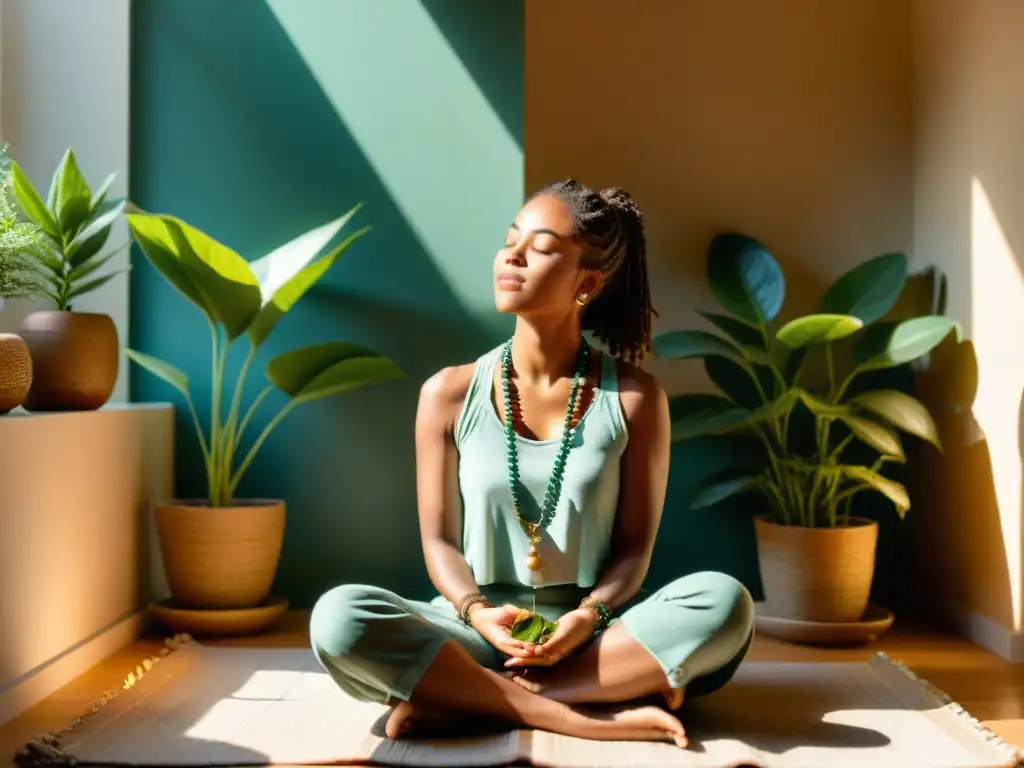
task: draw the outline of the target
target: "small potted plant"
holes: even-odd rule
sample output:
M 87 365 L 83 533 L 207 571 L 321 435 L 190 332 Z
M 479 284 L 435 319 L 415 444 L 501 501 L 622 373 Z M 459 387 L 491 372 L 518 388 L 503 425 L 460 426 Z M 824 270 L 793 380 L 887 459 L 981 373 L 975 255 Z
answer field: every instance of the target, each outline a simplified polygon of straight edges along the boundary
M 73 149 L 68 148 L 53 176 L 45 202 L 17 162 L 11 161 L 11 188 L 21 213 L 43 232 L 42 242 L 32 252 L 44 277 L 39 295 L 52 301 L 54 308 L 31 312 L 23 321 L 19 332 L 32 354 L 34 369 L 33 383 L 24 404 L 30 411 L 95 410 L 106 403 L 114 389 L 118 371 L 119 345 L 116 328 L 109 314 L 73 311 L 74 302 L 126 270 L 99 272 L 118 251 L 102 252 L 112 227 L 124 209 L 125 199 L 107 200 L 108 191 L 117 174 L 110 174 L 94 193 L 79 169 Z
M 319 256 L 354 215 L 358 206 L 343 216 L 305 234 L 250 263 L 232 249 L 176 217 L 132 210 L 125 214 L 133 237 L 156 270 L 203 313 L 212 331 L 211 409 L 208 431 L 203 430 L 191 396 L 190 376 L 170 363 L 131 349 L 126 351 L 128 358 L 174 387 L 182 396 L 195 428 L 206 469 L 207 497 L 199 500 L 176 500 L 156 506 L 156 523 L 173 603 L 187 609 L 244 609 L 257 607 L 268 595 L 277 569 L 285 527 L 285 501 L 236 498 L 236 490 L 254 458 L 276 427 L 296 406 L 405 375 L 392 360 L 362 345 L 341 340 L 304 346 L 275 356 L 266 365 L 267 384 L 242 412 L 242 392 L 252 362 L 277 323 L 368 228 L 352 233 L 324 255 Z M 256 435 L 245 450 L 246 431 L 264 400 L 275 389 L 287 396 L 287 401 Z M 228 349 L 242 337 L 247 337 L 247 353 L 231 393 L 225 388 Z
M 901 431 L 942 449 L 936 426 L 927 408 L 914 397 L 872 377 L 924 357 L 952 332 L 960 336 L 958 323 L 932 313 L 893 319 L 891 313 L 907 283 L 907 259 L 902 253 L 885 254 L 862 263 L 839 278 L 822 297 L 818 312 L 781 323 L 777 320 L 785 297 L 785 279 L 780 265 L 761 243 L 743 234 L 727 233 L 714 237 L 707 251 L 707 276 L 711 290 L 726 313 L 699 312 L 719 333 L 685 329 L 659 335 L 654 345 L 657 356 L 670 359 L 703 358 L 707 373 L 721 394 L 685 394 L 672 399 L 673 439 L 679 441 L 717 433 L 730 443 L 731 466 L 698 484 L 691 506 L 699 509 L 748 491 L 760 493 L 771 512 L 755 517 L 755 534 L 767 616 L 817 622 L 859 622 L 867 607 L 874 574 L 877 522 L 851 515 L 851 501 L 860 492 L 879 492 L 891 502 L 901 519 L 911 506 L 905 486 L 884 474 L 886 467 L 906 461 Z
M 42 244 L 43 233 L 36 225 L 19 220 L 11 204 L 11 180 L 10 163 L 6 157 L 6 145 L 0 148 L 0 307 L 3 301 L 13 299 L 29 299 L 39 296 L 42 289 L 41 277 L 31 252 Z M 4 414 L 22 404 L 30 388 L 32 379 L 32 360 L 24 340 L 16 334 L 0 333 L 0 414 Z

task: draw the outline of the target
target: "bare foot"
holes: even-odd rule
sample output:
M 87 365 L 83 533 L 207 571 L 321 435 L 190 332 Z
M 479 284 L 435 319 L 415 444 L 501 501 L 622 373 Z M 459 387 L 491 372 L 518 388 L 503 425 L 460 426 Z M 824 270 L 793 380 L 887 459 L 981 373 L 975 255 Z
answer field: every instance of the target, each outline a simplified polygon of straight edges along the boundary
M 670 741 L 680 748 L 685 748 L 688 742 L 684 728 L 677 717 L 657 706 L 621 706 L 606 712 L 585 712 L 592 715 L 597 719 L 608 717 L 609 729 L 604 733 L 589 736 L 589 738 L 601 739 L 656 741 Z
M 505 677 L 511 680 L 532 693 L 557 701 L 569 704 L 590 703 L 598 699 L 592 698 L 593 691 L 589 692 L 577 686 L 571 686 L 559 681 L 557 677 L 548 674 L 542 669 L 530 669 L 525 676 L 522 671 L 512 671 L 505 673 Z M 662 696 L 666 707 L 671 711 L 677 711 L 683 704 L 685 691 L 681 688 L 677 689 L 672 688 L 663 692 Z

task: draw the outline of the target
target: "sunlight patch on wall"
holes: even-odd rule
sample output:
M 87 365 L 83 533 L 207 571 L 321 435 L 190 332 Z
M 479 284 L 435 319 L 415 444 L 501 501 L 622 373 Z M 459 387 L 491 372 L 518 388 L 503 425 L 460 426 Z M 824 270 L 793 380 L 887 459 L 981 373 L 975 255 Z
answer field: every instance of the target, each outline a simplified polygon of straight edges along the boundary
M 477 315 L 494 313 L 491 262 L 523 198 L 523 152 L 431 17 L 419 2 L 338 2 L 334 0 L 266 0 L 271 9 L 408 222 L 465 308 Z
M 972 335 L 981 373 L 973 411 L 989 442 L 993 474 L 1011 586 L 1014 630 L 1022 629 L 1021 603 L 1023 518 L 1020 411 L 1024 384 L 1024 351 L 1016 341 L 1024 337 L 1024 283 L 1017 259 L 1007 240 L 982 184 L 974 177 L 971 192 L 971 245 Z

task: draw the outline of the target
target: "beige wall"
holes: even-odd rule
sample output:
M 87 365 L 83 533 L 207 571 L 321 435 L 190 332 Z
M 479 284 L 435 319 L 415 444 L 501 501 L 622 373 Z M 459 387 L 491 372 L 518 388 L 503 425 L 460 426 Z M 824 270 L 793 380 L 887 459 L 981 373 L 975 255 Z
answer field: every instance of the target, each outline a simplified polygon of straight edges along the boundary
M 860 260 L 890 250 L 912 247 L 912 125 L 908 3 L 889 0 L 788 0 L 782 13 L 778 4 L 756 0 L 635 0 L 626 4 L 617 0 L 526 0 L 526 190 L 572 173 L 592 185 L 621 185 L 637 197 L 649 221 L 654 302 L 662 317 L 655 330 L 699 323 L 694 307 L 715 308 L 704 279 L 704 249 L 710 237 L 722 228 L 736 228 L 762 240 L 782 262 L 791 285 L 786 315 L 808 310 L 829 281 Z M 701 365 L 668 365 L 658 370 L 675 388 L 704 380 Z
M 526 0 L 526 189 L 572 174 L 593 185 L 620 185 L 634 194 L 648 216 L 655 307 L 662 313 L 655 330 L 701 326 L 694 308 L 715 309 L 704 278 L 704 247 L 715 231 L 737 229 L 761 239 L 783 264 L 790 284 L 785 316 L 811 310 L 826 285 L 850 266 L 886 250 L 906 250 L 914 271 L 937 263 L 950 277 L 949 313 L 964 321 L 981 357 L 981 388 L 973 411 L 988 440 L 979 440 L 970 419 L 950 417 L 950 375 L 933 372 L 921 381 L 941 411 L 950 447 L 944 462 L 922 467 L 920 492 L 912 519 L 923 587 L 966 632 L 1006 654 L 1021 620 L 1021 473 L 1019 416 L 1024 378 L 1024 296 L 1018 265 L 1024 256 L 1024 43 L 1024 4 L 1018 0 L 790 0 L 678 0 L 558 0 Z M 701 364 L 651 364 L 673 392 L 706 386 Z
M 941 356 L 950 362 L 935 370 L 930 382 L 933 399 L 942 412 L 948 446 L 946 457 L 929 468 L 935 501 L 928 525 L 922 524 L 922 583 L 930 584 L 955 621 L 998 636 L 1000 628 L 1022 630 L 1022 558 L 1021 396 L 1024 385 L 1024 127 L 1024 4 L 1017 0 L 916 0 L 914 9 L 915 91 L 915 247 L 950 276 L 949 312 L 963 321 L 973 343 L 979 372 L 977 392 L 959 408 L 951 407 L 950 388 L 971 378 L 965 354 Z M 1015 641 L 1024 660 L 1024 637 Z
M 162 577 L 154 552 L 150 510 L 152 502 L 168 498 L 173 490 L 173 408 L 168 404 L 109 408 L 98 412 L 6 416 L 0 419 L 0 607 L 0 725 L 66 683 L 133 638 L 138 629 L 138 612 L 148 604 L 154 575 Z

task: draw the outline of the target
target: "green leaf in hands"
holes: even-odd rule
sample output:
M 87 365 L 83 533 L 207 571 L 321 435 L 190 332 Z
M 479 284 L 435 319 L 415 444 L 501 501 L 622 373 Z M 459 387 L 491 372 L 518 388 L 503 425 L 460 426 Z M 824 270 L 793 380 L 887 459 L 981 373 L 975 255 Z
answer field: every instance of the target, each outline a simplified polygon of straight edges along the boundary
M 10 166 L 14 196 L 22 211 L 49 236 L 60 241 L 60 230 L 57 223 L 44 202 L 27 176 L 17 163 L 12 160 Z
M 822 298 L 820 312 L 824 314 L 852 315 L 860 319 L 864 325 L 869 325 L 883 318 L 894 305 L 902 292 L 907 278 L 908 260 L 903 253 L 887 253 L 861 263 L 843 275 L 833 284 Z
M 75 234 L 89 214 L 92 198 L 92 192 L 86 180 L 79 169 L 73 148 L 68 147 L 56 172 L 58 177 L 55 214 L 62 230 L 66 233 Z
M 707 274 L 711 289 L 722 306 L 732 315 L 755 328 L 765 325 L 777 315 L 783 304 L 785 293 L 785 279 L 780 265 L 761 243 L 747 236 L 736 233 L 724 233 L 713 237 L 707 252 Z
M 327 255 L 312 263 L 308 264 L 279 287 L 262 307 L 247 330 L 252 342 L 256 347 L 262 344 L 279 321 L 331 267 L 344 251 L 357 239 L 369 231 L 370 227 L 364 227 L 351 235 Z
M 797 318 L 784 325 L 776 334 L 777 340 L 792 348 L 796 348 L 836 341 L 847 337 L 855 333 L 863 327 L 864 323 L 858 317 L 842 314 L 815 314 Z
M 925 405 L 915 398 L 897 390 L 877 390 L 863 393 L 851 398 L 849 405 L 866 410 L 884 419 L 894 426 L 906 432 L 929 442 L 938 449 L 942 450 L 941 442 L 935 422 Z
M 268 363 L 266 375 L 272 383 L 298 404 L 331 396 L 373 383 L 404 377 L 404 373 L 393 361 L 364 346 L 347 342 L 330 342 L 299 348 L 277 356 Z
M 162 379 L 183 394 L 189 395 L 189 380 L 186 374 L 171 364 L 152 356 L 130 349 L 125 349 L 125 353 L 128 358 L 144 369 Z
M 553 635 L 557 628 L 557 623 L 546 620 L 542 615 L 523 610 L 514 622 L 510 630 L 511 637 L 522 642 L 534 644 L 543 644 Z
M 895 505 L 898 516 L 902 519 L 910 508 L 909 494 L 904 486 L 879 474 L 864 466 L 852 465 L 841 465 L 839 468 L 842 473 L 851 479 L 858 481 L 886 496 Z
M 930 315 L 892 323 L 883 323 L 872 326 L 854 343 L 852 353 L 854 365 L 861 371 L 885 369 L 911 362 L 927 354 L 954 330 L 960 342 L 961 328 L 957 322 L 941 316 Z

